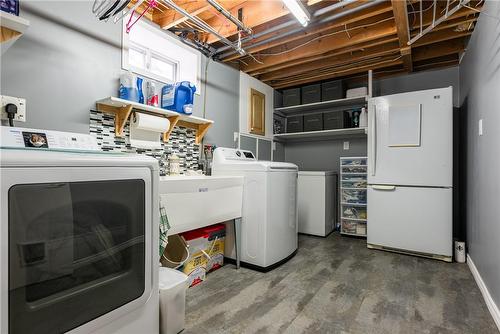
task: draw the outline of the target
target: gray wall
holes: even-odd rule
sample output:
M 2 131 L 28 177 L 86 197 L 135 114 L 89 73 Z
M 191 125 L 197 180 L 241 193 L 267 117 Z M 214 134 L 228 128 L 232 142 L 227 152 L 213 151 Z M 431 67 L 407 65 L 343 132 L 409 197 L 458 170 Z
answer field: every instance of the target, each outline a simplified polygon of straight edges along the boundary
M 500 235 L 500 208 L 499 204 L 500 194 L 500 180 L 499 176 L 500 156 L 500 133 L 497 128 L 500 123 L 500 23 L 484 14 L 500 17 L 500 1 L 486 1 L 483 10 L 468 46 L 465 56 L 460 66 L 460 97 L 462 109 L 467 126 L 465 135 L 466 149 L 466 177 L 467 237 L 469 253 L 496 304 L 500 307 L 500 259 L 499 255 Z M 478 123 L 479 119 L 483 119 L 483 136 L 478 136 Z
M 21 15 L 30 21 L 30 26 L 26 33 L 1 57 L 1 94 L 27 98 L 27 122 L 18 126 L 84 133 L 89 133 L 89 110 L 95 107 L 95 101 L 102 98 L 117 95 L 119 76 L 121 72 L 121 24 L 101 22 L 91 14 L 92 1 L 21 1 Z M 232 145 L 233 132 L 238 130 L 238 88 L 239 76 L 238 71 L 224 65 L 210 62 L 208 69 L 206 109 L 206 117 L 216 121 L 205 137 L 205 142 L 220 145 Z M 205 88 L 203 83 L 202 94 L 195 97 L 195 115 L 202 116 Z M 205 56 L 202 60 L 202 79 L 204 74 Z
M 441 88 L 451 86 L 453 86 L 453 96 L 454 106 L 459 106 L 459 67 L 450 67 L 450 68 L 414 73 L 406 75 L 402 75 L 378 80 L 374 80 L 374 92 L 376 96 L 380 96 L 428 89 Z
M 339 172 L 339 158 L 353 156 L 366 156 L 367 152 L 367 143 L 366 138 L 351 138 L 347 139 L 342 139 L 322 141 L 294 142 L 287 142 L 285 145 L 285 161 L 297 164 L 300 170 L 307 171 L 335 171 Z M 350 141 L 350 150 L 343 150 L 343 141 Z

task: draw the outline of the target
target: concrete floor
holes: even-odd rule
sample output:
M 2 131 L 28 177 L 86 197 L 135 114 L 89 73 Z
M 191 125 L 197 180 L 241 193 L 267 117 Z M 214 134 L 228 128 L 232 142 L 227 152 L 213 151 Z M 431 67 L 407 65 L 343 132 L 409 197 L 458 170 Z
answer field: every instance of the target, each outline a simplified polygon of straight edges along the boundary
M 467 265 L 461 264 L 450 264 L 426 259 L 366 249 L 366 240 L 346 238 L 333 233 L 327 238 L 300 236 L 298 254 L 287 263 L 269 273 L 261 273 L 243 268 L 237 271 L 233 265 L 227 265 L 215 272 L 208 275 L 207 280 L 198 286 L 189 289 L 187 295 L 186 328 L 183 334 L 198 333 L 409 333 L 499 333 Z

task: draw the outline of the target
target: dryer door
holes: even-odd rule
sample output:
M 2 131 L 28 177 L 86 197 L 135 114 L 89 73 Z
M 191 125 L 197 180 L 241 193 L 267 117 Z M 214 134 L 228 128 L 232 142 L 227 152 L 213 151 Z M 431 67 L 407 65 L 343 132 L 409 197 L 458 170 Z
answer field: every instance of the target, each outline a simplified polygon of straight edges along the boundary
M 146 211 L 150 202 L 150 177 L 143 173 L 121 173 L 120 169 L 102 168 L 38 168 L 36 174 L 28 169 L 2 169 L 2 179 L 9 180 L 11 185 L 2 187 L 2 212 L 6 207 L 8 211 L 7 221 L 2 213 L 2 233 L 8 231 L 8 255 L 2 250 L 2 258 L 8 258 L 8 332 L 12 334 L 45 333 L 62 333 L 86 324 L 103 315 L 119 309 L 133 301 L 148 298 L 152 284 L 147 279 L 151 274 L 145 260 L 152 257 L 151 252 L 147 250 L 146 227 L 152 215 Z M 32 179 L 34 173 L 38 180 Z

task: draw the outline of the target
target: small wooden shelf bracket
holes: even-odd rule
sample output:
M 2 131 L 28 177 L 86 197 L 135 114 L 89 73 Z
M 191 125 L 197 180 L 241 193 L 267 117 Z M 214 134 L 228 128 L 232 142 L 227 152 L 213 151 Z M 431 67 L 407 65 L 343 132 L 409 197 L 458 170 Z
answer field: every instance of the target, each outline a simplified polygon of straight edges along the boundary
M 184 121 L 180 120 L 177 124 L 177 125 L 196 130 L 195 142 L 196 144 L 200 144 L 201 143 L 203 138 L 212 124 L 213 123 L 205 123 L 201 124 Z
M 164 133 L 163 134 L 163 140 L 165 143 L 168 142 L 170 136 L 174 128 L 177 124 L 179 122 L 180 116 L 169 116 L 171 117 L 166 117 L 169 119 L 170 123 L 170 127 L 168 131 Z
M 115 114 L 115 135 L 119 137 L 123 137 L 123 131 L 132 111 L 133 107 L 132 105 L 127 105 L 120 107 L 118 107 L 97 103 L 97 109 L 102 112 L 112 113 Z

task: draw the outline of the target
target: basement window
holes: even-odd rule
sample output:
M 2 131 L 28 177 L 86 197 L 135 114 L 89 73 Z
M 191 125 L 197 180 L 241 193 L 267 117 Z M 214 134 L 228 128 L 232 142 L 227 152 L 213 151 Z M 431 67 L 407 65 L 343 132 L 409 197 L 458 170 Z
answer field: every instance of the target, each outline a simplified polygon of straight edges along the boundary
M 185 45 L 167 32 L 146 20 L 142 19 L 133 26 L 128 35 L 125 30 L 125 23 L 129 18 L 124 18 L 123 30 L 122 59 L 122 68 L 130 71 L 143 77 L 155 80 L 164 83 L 172 83 L 180 81 L 188 81 L 194 83 L 197 89 L 196 93 L 199 94 L 200 90 L 200 78 L 201 56 L 200 52 L 190 47 Z

